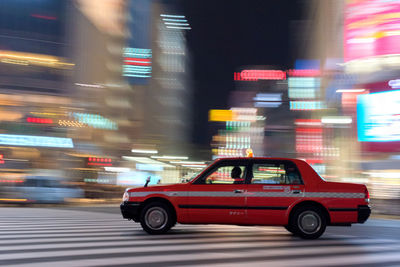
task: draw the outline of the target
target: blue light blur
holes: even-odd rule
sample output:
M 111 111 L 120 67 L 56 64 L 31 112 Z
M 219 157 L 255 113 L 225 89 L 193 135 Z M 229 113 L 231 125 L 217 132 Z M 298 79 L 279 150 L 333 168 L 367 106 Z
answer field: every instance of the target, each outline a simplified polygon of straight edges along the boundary
M 358 140 L 364 142 L 379 142 L 400 141 L 400 90 L 390 91 L 363 95 L 359 95 L 357 99 L 357 106 Z
M 74 148 L 73 142 L 71 138 L 48 137 L 42 136 L 19 135 L 0 134 L 0 144 L 3 145 L 22 146 L 45 147 Z

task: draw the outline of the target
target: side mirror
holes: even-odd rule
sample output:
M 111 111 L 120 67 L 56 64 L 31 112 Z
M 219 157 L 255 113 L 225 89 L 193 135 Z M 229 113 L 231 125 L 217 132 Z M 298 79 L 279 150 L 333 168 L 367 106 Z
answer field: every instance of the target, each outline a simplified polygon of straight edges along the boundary
M 145 187 L 147 187 L 150 181 L 151 176 L 149 176 L 148 178 L 147 176 L 146 182 L 144 186 Z

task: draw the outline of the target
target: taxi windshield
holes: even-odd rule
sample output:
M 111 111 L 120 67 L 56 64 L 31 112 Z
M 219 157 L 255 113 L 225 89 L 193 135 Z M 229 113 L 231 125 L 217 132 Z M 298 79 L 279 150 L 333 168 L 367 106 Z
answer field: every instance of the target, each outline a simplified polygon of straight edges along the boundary
M 211 165 L 211 163 L 209 164 L 203 168 L 193 173 L 192 175 L 188 180 L 188 182 L 190 182 L 194 180 L 198 175 Z

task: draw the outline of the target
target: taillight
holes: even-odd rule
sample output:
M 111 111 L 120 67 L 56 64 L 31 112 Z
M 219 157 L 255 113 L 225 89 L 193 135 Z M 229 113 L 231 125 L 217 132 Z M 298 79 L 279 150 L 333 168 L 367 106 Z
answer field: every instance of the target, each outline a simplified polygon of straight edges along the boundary
M 125 192 L 123 196 L 122 201 L 125 202 L 129 200 L 129 193 L 127 192 Z
M 365 200 L 368 204 L 370 201 L 370 197 L 369 192 L 367 188 L 365 188 Z

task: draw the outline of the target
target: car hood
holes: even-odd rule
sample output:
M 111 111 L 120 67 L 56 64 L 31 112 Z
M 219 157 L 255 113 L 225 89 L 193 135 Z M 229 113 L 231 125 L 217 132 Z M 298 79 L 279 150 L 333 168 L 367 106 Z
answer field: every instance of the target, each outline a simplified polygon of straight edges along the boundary
M 182 191 L 186 189 L 189 184 L 187 183 L 181 183 L 179 184 L 160 185 L 150 185 L 146 187 L 141 187 L 131 188 L 127 189 L 127 191 L 132 192 L 139 192 L 158 191 Z

